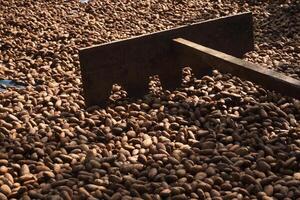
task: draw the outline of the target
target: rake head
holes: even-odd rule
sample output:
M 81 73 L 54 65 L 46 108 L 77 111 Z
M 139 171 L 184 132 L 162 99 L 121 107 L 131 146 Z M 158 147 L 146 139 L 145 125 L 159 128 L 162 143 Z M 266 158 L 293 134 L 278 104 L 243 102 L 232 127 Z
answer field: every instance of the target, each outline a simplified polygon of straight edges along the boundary
M 110 95 L 111 89 L 113 84 L 119 84 L 127 91 L 129 96 L 134 97 L 141 96 L 148 92 L 148 86 L 149 76 L 158 75 L 164 89 L 172 90 L 180 86 L 182 67 L 187 66 L 191 67 L 195 76 L 202 76 L 208 74 L 214 68 L 240 76 L 266 86 L 268 88 L 278 90 L 284 92 L 291 87 L 295 90 L 291 96 L 298 97 L 300 93 L 299 86 L 299 81 L 290 78 L 269 70 L 263 69 L 251 63 L 246 62 L 239 59 L 247 52 L 253 50 L 254 46 L 253 35 L 253 21 L 251 13 L 243 13 L 236 15 L 214 19 L 165 31 L 158 32 L 133 38 L 99 45 L 87 48 L 81 49 L 79 54 L 82 74 L 82 78 L 85 100 L 87 106 L 94 105 L 105 105 Z M 267 81 L 261 81 L 262 78 Z

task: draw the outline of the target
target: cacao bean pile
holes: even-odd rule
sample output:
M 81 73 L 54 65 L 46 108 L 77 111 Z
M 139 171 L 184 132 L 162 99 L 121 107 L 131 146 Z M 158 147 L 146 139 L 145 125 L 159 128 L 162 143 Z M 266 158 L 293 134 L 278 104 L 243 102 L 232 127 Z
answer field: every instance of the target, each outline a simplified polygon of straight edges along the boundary
M 253 11 L 256 24 L 256 51 L 246 54 L 246 59 L 283 72 L 299 79 L 299 1 L 216 1 L 155 0 L 141 1 L 90 0 L 86 4 L 76 0 L 0 0 L 0 78 L 16 80 L 28 85 L 22 89 L 9 89 L 0 93 L 0 199 L 143 199 L 265 199 L 300 199 L 300 101 L 267 90 L 248 81 L 214 71 L 211 75 L 196 79 L 188 67 L 183 70 L 182 87 L 174 91 L 166 91 L 160 88 L 159 80 L 150 84 L 150 93 L 139 99 L 126 99 L 126 93 L 117 86 L 112 87 L 115 96 L 124 97 L 118 101 L 112 101 L 105 109 L 95 106 L 86 108 L 82 94 L 78 55 L 78 48 L 123 38 L 244 11 Z
M 276 70 L 284 73 L 294 78 L 299 79 L 300 77 L 300 1 L 285 1 L 285 3 L 281 2 L 283 4 L 277 3 L 280 1 L 274 1 L 266 6 L 267 10 L 262 12 L 257 10 L 265 9 L 259 6 L 256 6 L 257 11 L 254 11 L 255 15 L 255 29 L 256 27 L 255 36 L 256 43 L 255 47 L 255 51 L 248 53 L 246 57 L 250 61 L 258 63 L 262 66 L 275 69 Z

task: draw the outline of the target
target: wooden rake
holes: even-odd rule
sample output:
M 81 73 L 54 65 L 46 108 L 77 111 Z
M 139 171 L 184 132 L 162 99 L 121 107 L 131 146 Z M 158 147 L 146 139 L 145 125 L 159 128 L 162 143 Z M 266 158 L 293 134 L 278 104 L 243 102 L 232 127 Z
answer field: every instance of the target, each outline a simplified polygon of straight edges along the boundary
M 104 106 L 107 102 L 113 84 L 120 84 L 127 91 L 129 96 L 138 97 L 148 92 L 148 88 L 149 76 L 158 75 L 162 84 L 163 88 L 172 90 L 179 86 L 181 82 L 181 74 L 183 66 L 188 66 L 192 68 L 194 74 L 199 77 L 210 73 L 213 68 L 225 73 L 229 73 L 254 82 L 268 89 L 296 98 L 300 99 L 300 81 L 277 72 L 267 69 L 255 64 L 239 59 L 247 52 L 253 50 L 254 46 L 253 33 L 253 18 L 250 12 L 209 20 L 194 24 L 132 38 L 80 49 L 79 53 L 82 76 L 83 88 L 86 104 L 87 106 L 96 105 Z

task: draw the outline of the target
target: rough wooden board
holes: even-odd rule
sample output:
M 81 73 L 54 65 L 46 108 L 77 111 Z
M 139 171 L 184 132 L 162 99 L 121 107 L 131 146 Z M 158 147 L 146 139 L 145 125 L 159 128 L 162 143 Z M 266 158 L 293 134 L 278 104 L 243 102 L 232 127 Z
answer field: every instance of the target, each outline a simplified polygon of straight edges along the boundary
M 85 101 L 87 106 L 98 104 L 99 105 L 105 105 L 111 90 L 112 84 L 117 83 L 122 85 L 127 91 L 130 96 L 140 96 L 148 91 L 148 79 L 150 75 L 159 75 L 164 89 L 173 89 L 179 86 L 181 79 L 181 68 L 183 67 L 178 59 L 179 55 L 174 51 L 172 39 L 174 38 L 183 37 L 193 41 L 238 57 L 253 49 L 252 13 L 243 13 L 236 15 L 210 20 L 169 30 L 141 36 L 130 39 L 105 44 L 83 49 L 79 52 Z M 204 67 L 195 69 L 196 75 L 202 75 L 208 72 L 207 66 L 201 65 Z
M 296 98 L 300 99 L 300 81 L 296 79 L 290 77 L 278 72 L 271 70 L 235 57 L 213 49 L 204 46 L 181 38 L 178 38 L 173 40 L 177 49 L 177 51 L 181 56 L 181 60 L 188 60 L 188 62 L 192 62 L 193 60 L 197 62 L 204 62 L 208 65 L 219 70 L 219 71 L 229 73 L 254 82 L 268 89 Z M 184 58 L 188 55 L 188 59 Z

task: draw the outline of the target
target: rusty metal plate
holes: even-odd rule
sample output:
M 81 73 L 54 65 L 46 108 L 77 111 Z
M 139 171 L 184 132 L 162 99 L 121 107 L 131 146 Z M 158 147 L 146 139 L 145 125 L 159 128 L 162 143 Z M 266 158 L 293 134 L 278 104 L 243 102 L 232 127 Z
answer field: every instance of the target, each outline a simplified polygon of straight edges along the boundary
M 122 85 L 127 91 L 129 96 L 140 96 L 148 92 L 148 80 L 150 75 L 159 75 L 162 84 L 165 89 L 173 89 L 179 86 L 181 79 L 181 69 L 184 65 L 176 58 L 179 56 L 174 49 L 174 44 L 172 39 L 181 37 L 206 46 L 226 53 L 238 57 L 253 49 L 253 25 L 251 13 L 243 13 L 241 14 L 219 18 L 177 28 L 124 40 L 99 45 L 88 48 L 80 49 L 79 53 L 82 76 L 84 95 L 87 106 L 94 105 L 105 105 L 110 94 L 112 84 L 116 83 Z M 197 75 L 203 75 L 209 71 L 208 67 L 199 63 L 197 68 L 192 71 Z

